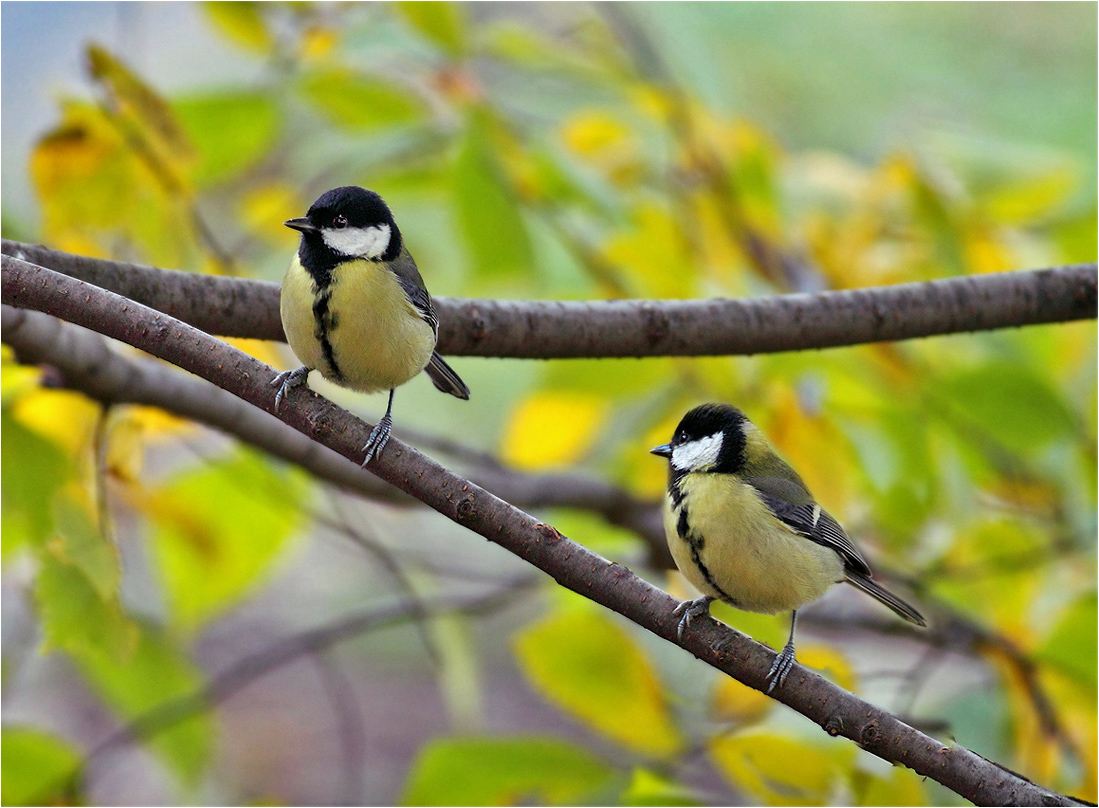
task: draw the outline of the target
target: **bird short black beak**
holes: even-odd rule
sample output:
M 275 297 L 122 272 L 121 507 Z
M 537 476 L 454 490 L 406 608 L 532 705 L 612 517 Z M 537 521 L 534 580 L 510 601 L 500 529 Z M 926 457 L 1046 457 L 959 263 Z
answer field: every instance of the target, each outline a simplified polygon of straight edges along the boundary
M 650 453 L 656 455 L 668 458 L 671 458 L 671 448 L 669 444 L 665 444 L 654 447 L 650 451 Z
M 296 218 L 285 221 L 284 225 L 288 227 L 299 231 L 303 233 L 308 233 L 317 232 L 318 228 L 307 218 Z

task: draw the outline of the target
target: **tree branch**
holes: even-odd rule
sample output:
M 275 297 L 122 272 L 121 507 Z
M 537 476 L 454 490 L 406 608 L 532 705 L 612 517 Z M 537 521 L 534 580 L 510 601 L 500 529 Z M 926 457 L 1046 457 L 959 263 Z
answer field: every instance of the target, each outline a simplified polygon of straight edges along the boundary
M 448 518 L 498 544 L 552 576 L 561 585 L 619 613 L 750 687 L 764 691 L 774 652 L 714 620 L 699 620 L 680 642 L 676 637 L 675 599 L 641 579 L 619 563 L 611 563 L 473 483 L 454 474 L 394 438 L 367 470 L 434 508 Z M 2 262 L 2 298 L 10 305 L 44 311 L 128 343 L 190 371 L 271 413 L 273 369 L 253 358 L 169 316 L 82 282 L 4 255 Z M 796 665 L 787 683 L 772 696 L 822 726 L 830 735 L 843 735 L 883 759 L 905 765 L 978 804 L 1075 804 L 1075 800 L 1037 785 L 960 746 L 946 746 L 803 667 Z M 311 391 L 297 390 L 282 407 L 280 417 L 285 422 L 350 459 L 357 460 L 371 427 Z
M 403 599 L 388 605 L 375 606 L 342 616 L 326 624 L 287 636 L 261 650 L 239 659 L 194 692 L 164 702 L 137 717 L 113 733 L 93 749 L 84 760 L 84 768 L 107 753 L 134 740 L 151 737 L 202 711 L 218 705 L 251 683 L 272 671 L 308 655 L 315 654 L 374 630 L 412 621 L 419 621 L 442 614 L 481 614 L 505 606 L 534 580 L 517 580 L 489 593 L 441 596 L 431 599 L 427 606 L 412 599 Z
M 300 466 L 318 478 L 368 498 L 404 507 L 420 502 L 361 470 L 356 464 L 209 382 L 152 360 L 126 357 L 110 350 L 104 337 L 92 331 L 65 323 L 47 314 L 0 305 L 0 336 L 24 363 L 49 365 L 61 378 L 53 382 L 79 391 L 105 405 L 138 404 L 153 406 L 214 428 L 270 454 Z M 675 568 L 665 538 L 660 502 L 641 500 L 612 484 L 575 474 L 526 474 L 500 465 L 494 458 L 458 449 L 470 480 L 525 508 L 571 507 L 599 514 L 606 522 L 633 531 L 647 545 L 649 566 L 655 569 Z M 1046 736 L 1067 748 L 1072 747 L 1050 700 L 1039 683 L 1033 661 L 1008 638 L 995 633 L 948 608 L 935 604 L 931 629 L 912 634 L 931 646 L 976 654 L 998 653 L 1019 673 Z M 395 576 L 402 577 L 394 559 L 384 557 L 380 547 L 353 533 Z M 801 620 L 832 626 L 834 620 L 810 609 Z M 893 627 L 872 620 L 859 626 L 878 631 Z M 350 526 L 335 521 L 333 527 L 347 531 Z M 443 446 L 446 453 L 456 451 L 454 446 Z M 405 581 L 405 594 L 414 594 Z
M 110 350 L 107 341 L 96 332 L 68 324 L 43 313 L 1 305 L 0 335 L 23 363 L 53 366 L 62 376 L 61 383 L 103 404 L 135 404 L 159 407 L 180 417 L 218 429 L 271 455 L 304 468 L 318 478 L 371 499 L 405 507 L 419 501 L 368 474 L 363 474 L 360 466 L 215 385 L 152 360 L 123 356 Z M 651 565 L 658 569 L 674 567 L 664 536 L 662 518 L 656 506 L 598 478 L 575 474 L 525 474 L 462 451 L 466 474 L 477 484 L 520 506 L 533 509 L 556 507 L 578 508 L 596 513 L 613 525 L 630 530 L 645 539 Z M 398 427 L 394 433 L 398 438 L 413 434 Z M 456 449 L 445 445 L 440 450 L 450 455 Z M 417 442 L 432 443 L 418 434 Z
M 439 349 L 442 354 L 521 358 L 582 358 L 666 356 L 741 355 L 822 348 L 1094 318 L 1097 313 L 1097 265 L 1093 263 L 1037 270 L 979 275 L 867 289 L 728 300 L 555 302 L 435 298 L 440 320 Z M 4 240 L 2 252 L 89 282 L 154 308 L 212 334 L 284 341 L 278 310 L 279 287 L 276 283 L 194 274 L 82 257 Z

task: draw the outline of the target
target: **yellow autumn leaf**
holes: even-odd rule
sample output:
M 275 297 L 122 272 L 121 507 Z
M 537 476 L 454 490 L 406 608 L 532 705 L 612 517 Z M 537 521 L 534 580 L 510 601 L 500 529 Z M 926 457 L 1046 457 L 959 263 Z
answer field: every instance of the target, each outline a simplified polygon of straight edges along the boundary
M 269 51 L 274 43 L 274 38 L 268 29 L 260 6 L 253 2 L 204 2 L 202 7 L 211 23 L 229 39 L 244 48 L 261 53 Z
M 851 486 L 851 475 L 842 472 L 855 467 L 849 445 L 842 432 L 823 414 L 806 414 L 790 386 L 777 387 L 767 408 L 772 419 L 764 431 L 781 456 L 801 475 L 819 503 L 835 516 L 842 513 L 849 498 Z
M 828 805 L 846 764 L 855 750 L 845 750 L 843 746 L 834 746 L 829 749 L 788 737 L 756 731 L 755 732 L 718 737 L 709 743 L 710 755 L 719 770 L 734 787 L 748 792 L 767 805 Z
M 285 347 L 277 343 L 265 340 L 242 338 L 228 338 L 224 340 L 230 345 L 253 357 L 274 367 L 279 367 L 285 360 Z
M 126 409 L 126 417 L 138 425 L 143 435 L 150 439 L 161 440 L 172 438 L 180 434 L 194 429 L 194 422 L 188 419 L 174 415 L 158 407 L 139 405 L 128 405 Z
M 134 419 L 124 416 L 113 420 L 108 432 L 106 454 L 104 461 L 105 471 L 114 478 L 130 482 L 140 481 L 144 457 L 144 438 L 141 423 Z
M 101 112 L 87 105 L 73 103 L 65 105 L 61 124 L 38 141 L 31 155 L 30 173 L 42 208 L 45 231 L 52 236 L 72 229 L 109 227 L 123 220 L 132 207 L 133 159 L 126 152 L 119 133 L 105 120 Z M 109 187 L 115 189 L 112 204 L 104 204 Z
M 775 704 L 774 700 L 762 692 L 749 687 L 730 677 L 723 677 L 718 680 L 712 694 L 711 709 L 716 720 L 731 722 L 739 726 L 749 726 L 762 720 Z
M 589 110 L 572 116 L 561 129 L 561 137 L 566 147 L 580 158 L 606 173 L 611 180 L 621 185 L 637 179 L 641 169 L 638 158 L 638 148 L 632 133 L 626 124 L 603 110 Z
M 577 460 L 591 443 L 606 416 L 609 406 L 607 402 L 595 395 L 573 392 L 540 391 L 526 398 L 513 410 L 504 429 L 501 451 L 504 461 L 520 469 L 536 469 L 568 464 Z
M 669 442 L 678 423 L 684 413 L 677 410 L 668 413 L 642 436 L 636 444 L 636 456 L 628 466 L 630 488 L 639 495 L 654 498 L 662 497 L 666 489 L 668 477 L 668 464 L 665 459 L 648 454 L 649 449 Z
M 921 776 L 907 768 L 896 765 L 887 777 L 870 777 L 859 794 L 857 805 L 862 806 L 923 806 L 928 804 L 928 798 L 923 789 Z
M 301 59 L 307 62 L 320 62 L 333 53 L 339 41 L 339 32 L 333 28 L 316 26 L 311 26 L 303 32 L 298 48 Z
M 854 691 L 857 687 L 857 679 L 854 670 L 845 656 L 833 647 L 814 645 L 807 645 L 797 649 L 797 660 L 800 664 L 825 676 L 839 687 L 849 691 Z
M 617 234 L 608 241 L 603 250 L 606 260 L 632 274 L 637 283 L 641 296 L 657 298 L 687 298 L 695 296 L 697 287 L 695 270 L 690 260 L 690 251 L 678 224 L 668 212 L 654 203 L 644 203 L 634 213 L 632 226 L 628 231 Z
M 96 424 L 101 412 L 100 406 L 81 394 L 73 391 L 38 388 L 20 397 L 12 407 L 12 415 L 25 426 L 62 447 L 68 453 L 74 455 L 88 450 Z
M 555 614 L 526 629 L 515 641 L 515 653 L 524 672 L 539 693 L 588 727 L 637 752 L 663 757 L 675 754 L 682 747 L 682 739 L 673 721 L 655 670 L 645 653 L 626 631 L 594 609 L 581 608 Z
M 116 111 L 125 115 L 134 123 L 140 126 L 143 134 L 152 139 L 151 144 L 170 165 L 177 161 L 193 159 L 194 153 L 190 142 L 167 101 L 141 79 L 119 59 L 102 47 L 92 44 L 86 50 L 91 77 L 105 86 L 113 97 Z
M 972 273 L 987 273 L 1008 271 L 1018 266 L 1015 257 L 1006 244 L 1003 235 L 986 227 L 970 228 L 965 235 L 964 245 L 966 266 Z
M 299 242 L 300 234 L 282 225 L 285 220 L 302 215 L 308 204 L 303 201 L 298 190 L 283 182 L 274 181 L 259 185 L 249 190 L 243 197 L 241 202 L 242 220 L 249 230 L 268 243 L 291 250 Z
M 0 397 L 5 407 L 10 403 L 16 401 L 21 397 L 30 394 L 39 387 L 43 371 L 41 367 L 24 365 L 17 363 L 14 358 L 14 351 L 9 345 L 5 344 L 0 347 L 2 359 L 0 366 Z

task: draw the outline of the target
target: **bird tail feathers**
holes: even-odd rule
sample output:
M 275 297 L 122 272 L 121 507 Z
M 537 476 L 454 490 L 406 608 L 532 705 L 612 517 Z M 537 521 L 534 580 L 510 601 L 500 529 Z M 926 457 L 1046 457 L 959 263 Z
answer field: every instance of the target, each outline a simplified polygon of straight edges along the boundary
M 425 369 L 432 382 L 439 391 L 450 394 L 463 400 L 468 400 L 470 396 L 469 388 L 456 373 L 443 359 L 437 352 L 433 352 Z
M 889 608 L 902 618 L 921 627 L 926 627 L 927 623 L 923 616 L 914 608 L 884 588 L 868 577 L 848 570 L 846 577 L 846 581 L 877 600 Z

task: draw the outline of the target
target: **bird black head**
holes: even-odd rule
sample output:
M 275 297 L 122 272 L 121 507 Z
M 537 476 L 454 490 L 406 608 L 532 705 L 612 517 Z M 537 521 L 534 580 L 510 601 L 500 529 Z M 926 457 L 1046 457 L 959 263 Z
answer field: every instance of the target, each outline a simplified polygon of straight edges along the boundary
M 744 466 L 746 442 L 745 426 L 751 424 L 741 411 L 730 405 L 711 403 L 698 406 L 688 412 L 681 420 L 674 433 L 670 443 L 653 448 L 651 453 L 670 458 L 673 473 L 704 472 L 735 473 Z
M 298 255 L 303 265 L 315 275 L 319 272 L 329 273 L 333 267 L 344 261 L 355 259 L 392 261 L 401 253 L 401 236 L 389 208 L 377 193 L 355 186 L 343 186 L 324 193 L 313 204 L 305 217 L 288 220 L 285 225 L 302 232 L 302 242 Z

